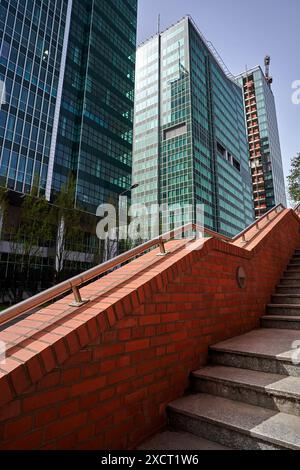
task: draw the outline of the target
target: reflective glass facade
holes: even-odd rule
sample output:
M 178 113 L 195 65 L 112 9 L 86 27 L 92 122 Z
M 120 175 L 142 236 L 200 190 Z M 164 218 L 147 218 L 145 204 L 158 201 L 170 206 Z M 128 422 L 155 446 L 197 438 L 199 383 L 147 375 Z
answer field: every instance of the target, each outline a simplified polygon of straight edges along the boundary
M 250 162 L 252 177 L 255 212 L 256 216 L 259 217 L 279 203 L 287 205 L 282 159 L 279 136 L 274 96 L 271 87 L 266 78 L 261 68 L 259 66 L 238 77 L 240 83 L 244 89 L 244 97 L 250 154 Z
M 228 78 L 199 32 L 189 18 L 185 18 L 175 25 L 141 45 L 137 51 L 135 104 L 133 167 L 133 183 L 139 183 L 139 187 L 133 192 L 133 203 L 181 205 L 188 204 L 194 207 L 194 214 L 187 214 L 185 222 L 195 219 L 195 210 L 196 204 L 205 204 L 205 225 L 209 228 L 231 236 L 239 232 L 253 221 L 253 207 L 243 103 L 242 89 L 232 79 Z M 183 222 L 174 220 L 175 225 Z
M 50 200 L 72 173 L 76 180 L 76 206 L 93 214 L 100 203 L 112 201 L 131 184 L 134 82 L 136 38 L 137 0 L 4 0 L 0 0 L 0 81 L 6 85 L 6 102 L 1 106 L 0 123 L 0 184 L 20 192 L 29 192 L 34 178 L 38 178 L 41 191 Z
M 0 111 L 0 185 L 21 192 L 29 192 L 34 180 L 39 181 L 42 195 L 46 190 L 46 186 L 55 115 L 62 58 L 64 37 L 68 4 L 67 0 L 0 0 L 0 80 L 5 84 L 5 94 Z
M 118 194 L 131 186 L 133 115 L 134 81 L 136 41 L 137 0 L 73 0 L 72 14 L 64 82 L 53 176 L 53 191 L 58 190 L 72 172 L 76 178 L 76 207 L 94 213 L 99 204 L 113 202 Z

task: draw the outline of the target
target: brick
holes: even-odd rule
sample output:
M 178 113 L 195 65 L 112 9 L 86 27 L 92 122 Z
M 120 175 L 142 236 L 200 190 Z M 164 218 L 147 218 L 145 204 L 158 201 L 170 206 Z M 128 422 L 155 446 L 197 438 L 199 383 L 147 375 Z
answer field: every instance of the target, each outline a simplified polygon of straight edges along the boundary
M 80 409 L 83 410 L 87 410 L 94 407 L 95 404 L 98 403 L 99 399 L 99 392 L 97 391 L 98 392 L 91 393 L 87 395 L 83 396 L 80 397 Z
M 85 347 L 89 342 L 89 338 L 88 331 L 86 325 L 80 325 L 82 326 L 78 327 L 76 331 L 78 335 L 80 345 L 82 346 L 80 347 Z
M 47 391 L 38 393 L 32 396 L 24 398 L 23 403 L 23 412 L 29 412 L 50 405 L 54 404 L 67 398 L 69 394 L 69 389 L 65 387 L 63 388 L 59 388 L 56 390 Z
M 69 356 L 69 352 L 68 351 L 64 340 L 62 339 L 53 344 L 53 349 L 54 349 L 57 362 L 57 364 L 61 365 L 62 364 L 67 360 Z
M 111 357 L 116 356 L 123 353 L 125 351 L 125 347 L 124 344 L 118 343 L 110 345 L 103 346 L 95 349 L 94 350 L 94 360 L 100 360 L 106 357 Z
M 15 451 L 18 450 L 39 450 L 42 444 L 43 432 L 42 430 L 37 430 L 16 439 L 10 441 L 2 445 L 0 443 L 0 449 L 11 450 Z
M 96 390 L 99 390 L 105 386 L 106 382 L 106 378 L 107 377 L 103 376 L 102 377 L 98 377 L 93 379 L 85 380 L 83 380 L 79 383 L 71 387 L 71 396 L 74 397 L 78 396 L 92 392 Z
M 21 404 L 20 400 L 15 400 L 8 403 L 4 406 L 6 407 L 2 406 L 0 409 L 0 422 L 14 418 L 20 415 L 21 411 Z M 1 385 L 0 388 L 1 390 Z
M 60 404 L 59 413 L 60 417 L 65 417 L 74 414 L 79 411 L 79 400 L 77 399 L 72 399 L 74 400 L 70 400 L 65 403 L 61 405 Z
M 88 320 L 86 325 L 87 325 L 88 332 L 89 336 L 92 341 L 97 340 L 95 339 L 99 337 L 99 331 L 97 322 L 96 318 L 92 318 Z
M 32 383 L 36 382 L 42 378 L 44 374 L 44 372 L 42 368 L 41 363 L 38 356 L 34 356 L 36 357 L 31 358 L 26 364 L 29 376 Z
M 50 440 L 55 439 L 60 436 L 64 436 L 65 434 L 70 433 L 75 431 L 86 424 L 87 416 L 85 412 L 79 414 L 62 419 L 49 425 L 46 430 L 45 437 L 46 441 Z
M 118 340 L 121 341 L 125 341 L 130 339 L 132 335 L 132 330 L 130 329 L 123 329 L 119 331 L 118 336 Z
M 15 369 L 10 373 L 13 386 L 17 394 L 21 394 L 23 392 L 32 385 L 32 383 L 24 365 L 21 365 Z
M 122 369 L 110 374 L 108 377 L 108 383 L 111 384 L 115 384 L 115 383 L 123 381 L 134 376 L 136 372 L 135 368 L 131 368 L 130 367 Z
M 88 423 L 97 421 L 101 418 L 103 418 L 110 415 L 118 409 L 121 405 L 120 398 L 116 398 L 108 402 L 103 402 L 92 409 L 89 413 L 88 418 Z
M 45 375 L 39 382 L 37 386 L 38 390 L 44 390 L 50 388 L 52 388 L 58 385 L 60 381 L 60 371 L 56 370 Z
M 24 416 L 16 420 L 7 422 L 5 426 L 4 437 L 4 439 L 11 439 L 19 435 L 25 434 L 27 432 L 31 430 L 32 426 L 32 417 L 30 416 Z
M 78 442 L 82 443 L 92 438 L 95 434 L 95 424 L 93 423 L 91 424 L 89 424 L 78 431 L 77 438 L 78 436 Z M 98 448 L 97 450 L 99 450 Z
M 8 383 L 7 378 L 3 376 L 3 377 L 0 378 L 0 406 L 2 406 L 7 403 L 13 399 L 13 393 Z
M 83 350 L 81 350 L 77 353 L 72 356 L 66 361 L 65 365 L 67 366 L 78 365 L 90 362 L 92 359 L 92 351 L 87 349 Z
M 77 432 L 75 432 L 73 433 L 68 435 L 61 438 L 56 441 L 56 444 L 55 449 L 59 451 L 60 450 L 67 450 L 65 449 L 71 450 L 75 449 L 77 445 L 78 440 L 77 437 Z
M 70 352 L 70 354 L 75 354 L 80 348 L 80 346 L 78 338 L 75 331 L 74 331 L 69 334 L 65 336 L 65 340 L 68 348 Z
M 110 327 L 113 327 L 117 322 L 117 318 L 114 309 L 111 307 L 106 310 L 106 313 L 108 321 Z
M 56 361 L 53 353 L 50 347 L 41 352 L 40 355 L 44 369 L 48 372 L 52 371 L 55 367 L 56 365 Z
M 51 408 L 41 410 L 36 413 L 35 418 L 35 427 L 38 428 L 42 427 L 52 422 L 57 419 L 58 415 L 58 409 L 52 406 Z
M 125 397 L 125 404 L 137 403 L 139 401 L 144 400 L 147 396 L 147 389 L 145 388 L 134 392 L 130 394 Z
M 161 320 L 161 319 L 160 315 L 148 315 L 150 316 L 141 317 L 139 321 L 139 322 L 141 326 L 150 325 L 160 324 Z
M 125 350 L 126 352 L 130 352 L 140 350 L 146 349 L 149 347 L 150 343 L 151 342 L 147 339 L 142 339 L 140 340 L 132 341 L 127 343 L 126 346 Z
M 80 379 L 81 375 L 81 368 L 79 367 L 72 367 L 74 368 L 67 369 L 62 371 L 61 383 L 62 382 L 64 384 L 71 384 L 78 381 Z

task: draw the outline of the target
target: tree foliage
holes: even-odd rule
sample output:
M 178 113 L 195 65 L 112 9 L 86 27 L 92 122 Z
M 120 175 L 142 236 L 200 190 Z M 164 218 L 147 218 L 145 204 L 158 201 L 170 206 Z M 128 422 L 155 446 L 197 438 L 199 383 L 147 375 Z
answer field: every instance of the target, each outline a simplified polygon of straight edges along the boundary
M 296 204 L 300 202 L 300 153 L 299 153 L 292 159 L 291 164 L 291 169 L 290 174 L 288 177 L 288 185 L 289 195 L 291 202 Z

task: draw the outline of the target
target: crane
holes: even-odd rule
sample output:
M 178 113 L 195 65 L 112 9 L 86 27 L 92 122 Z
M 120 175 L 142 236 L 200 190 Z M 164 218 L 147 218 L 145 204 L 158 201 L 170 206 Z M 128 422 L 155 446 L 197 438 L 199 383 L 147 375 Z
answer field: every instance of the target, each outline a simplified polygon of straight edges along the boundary
M 267 82 L 270 87 L 273 82 L 273 78 L 271 77 L 270 76 L 270 68 L 271 58 L 268 54 L 267 56 L 266 54 L 264 62 L 265 64 L 265 77 Z

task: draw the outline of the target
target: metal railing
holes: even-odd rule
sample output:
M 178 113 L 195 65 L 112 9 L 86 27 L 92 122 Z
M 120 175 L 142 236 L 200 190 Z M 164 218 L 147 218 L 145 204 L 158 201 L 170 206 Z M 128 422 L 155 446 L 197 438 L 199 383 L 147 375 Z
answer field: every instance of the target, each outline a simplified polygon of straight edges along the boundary
M 234 238 L 230 238 L 226 236 L 206 228 L 200 227 L 198 225 L 191 223 L 162 235 L 152 240 L 146 242 L 106 262 L 40 293 L 21 302 L 7 309 L 0 314 L 0 325 L 1 325 L 21 315 L 28 314 L 34 309 L 54 300 L 62 295 L 72 291 L 74 296 L 74 302 L 69 305 L 79 307 L 89 302 L 89 300 L 82 299 L 79 288 L 91 281 L 113 269 L 118 267 L 135 258 L 156 247 L 160 247 L 160 252 L 157 256 L 165 256 L 169 254 L 166 250 L 165 246 L 165 242 L 174 239 L 180 239 L 185 234 L 189 232 L 194 233 L 198 231 L 203 234 L 223 241 L 226 243 L 233 243 L 240 238 L 246 241 L 245 234 L 256 225 L 258 230 L 262 230 L 269 224 L 259 227 L 260 222 L 265 218 L 271 222 L 276 218 L 270 218 L 270 214 L 275 211 L 276 215 L 285 208 L 280 204 L 259 219 Z
M 300 203 L 299 203 L 295 206 L 294 210 L 300 218 Z
M 240 233 L 233 238 L 231 242 L 234 242 L 241 238 L 243 243 L 250 243 L 255 237 L 255 235 L 249 240 L 246 239 L 246 235 L 252 228 L 256 227 L 256 228 L 258 232 L 262 230 L 268 226 L 277 216 L 280 213 L 286 208 L 281 203 L 276 206 L 264 214 L 258 219 L 256 219 L 253 223 Z M 267 223 L 263 226 L 262 227 L 261 222 L 266 219 Z M 275 213 L 275 217 L 271 219 L 271 214 L 272 214 Z

